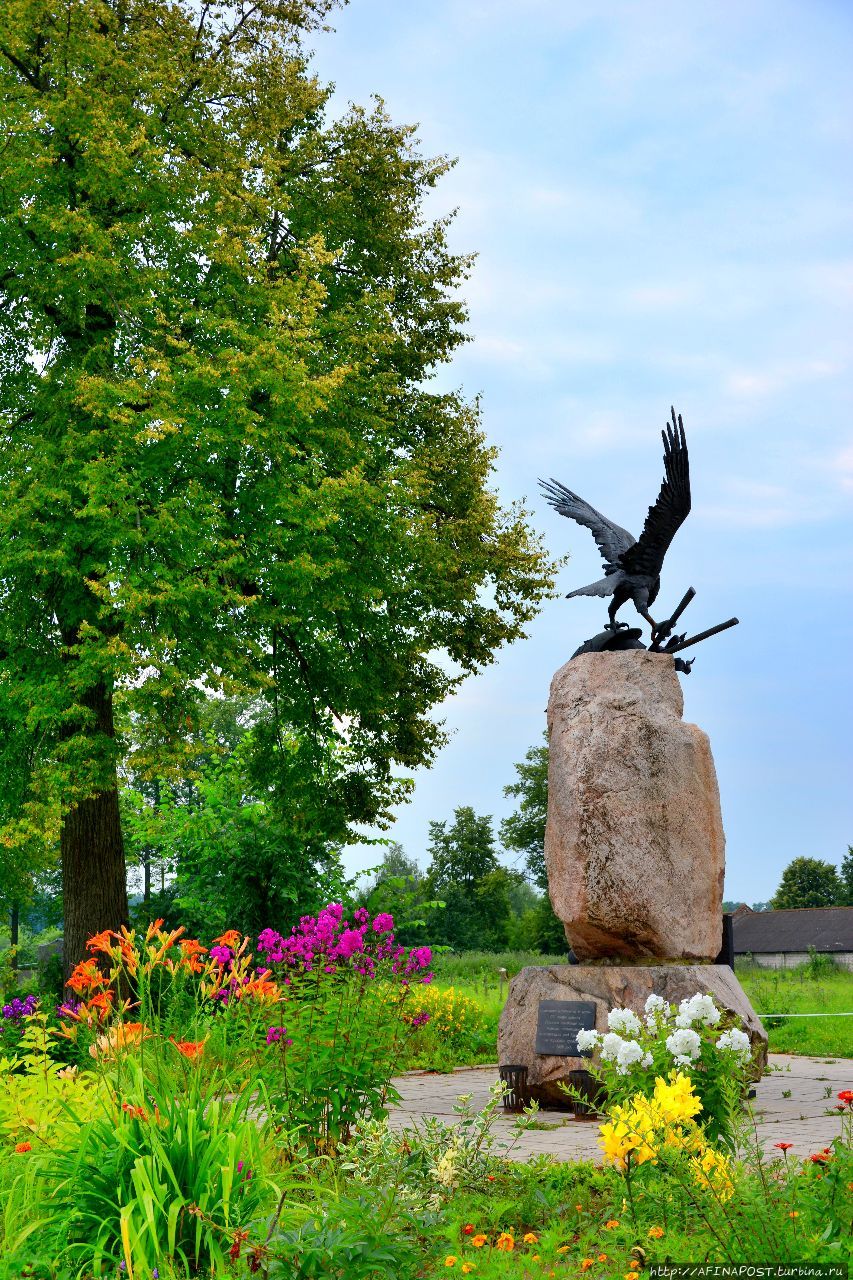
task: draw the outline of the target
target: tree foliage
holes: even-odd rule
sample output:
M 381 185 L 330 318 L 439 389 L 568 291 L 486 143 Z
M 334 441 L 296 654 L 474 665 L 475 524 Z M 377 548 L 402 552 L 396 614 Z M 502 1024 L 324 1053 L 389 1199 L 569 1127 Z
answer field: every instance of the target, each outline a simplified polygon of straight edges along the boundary
M 832 864 L 822 860 L 805 857 L 795 858 L 785 869 L 779 887 L 771 900 L 772 909 L 820 907 L 839 905 L 842 900 L 842 887 L 837 868 Z
M 848 846 L 847 851 L 842 860 L 839 870 L 839 877 L 841 884 L 841 896 L 840 901 L 842 905 L 853 906 L 853 846 Z
M 195 3 L 185 0 L 6 0 L 0 43 L 0 416 L 4 501 L 0 514 L 0 690 L 15 722 L 38 746 L 18 810 L 34 831 L 61 815 L 68 963 L 78 957 L 86 931 L 117 924 L 125 909 L 115 770 L 130 749 L 116 722 L 133 723 L 133 769 L 142 777 L 181 771 L 200 690 L 259 698 L 265 705 L 247 766 L 296 839 L 342 840 L 353 822 L 379 822 L 406 788 L 394 771 L 428 762 L 442 738 L 428 710 L 519 634 L 550 586 L 549 567 L 520 510 L 503 510 L 487 485 L 495 457 L 481 435 L 477 406 L 429 386 L 429 376 L 463 340 L 464 308 L 456 292 L 469 264 L 447 246 L 446 222 L 425 219 L 423 201 L 450 165 L 421 155 L 412 127 L 393 124 L 379 101 L 328 121 L 328 91 L 309 72 L 302 39 L 332 9 L 331 0 Z
M 511 914 L 510 893 L 511 876 L 498 860 L 491 817 L 477 815 L 469 805 L 455 809 L 452 823 L 435 821 L 430 823 L 430 838 L 428 852 L 431 858 L 427 879 L 431 892 L 445 902 L 445 909 L 435 920 L 439 941 L 458 950 L 472 949 L 499 950 L 506 945 Z
M 528 749 L 523 762 L 516 764 L 517 781 L 504 787 L 504 795 L 519 800 L 517 811 L 501 821 L 500 833 L 502 844 L 507 848 L 524 855 L 527 872 L 535 884 L 541 889 L 547 891 L 548 883 L 544 852 L 545 831 L 547 816 L 548 784 L 548 743 Z
M 542 892 L 540 900 L 526 922 L 525 947 L 547 953 L 559 953 L 568 947 L 563 924 L 554 914 L 548 891 L 548 878 L 544 852 L 548 799 L 548 740 L 544 744 L 529 748 L 524 760 L 516 765 L 517 781 L 504 787 L 504 795 L 518 799 L 518 809 L 501 822 L 500 835 L 504 846 L 523 855 L 527 875 Z

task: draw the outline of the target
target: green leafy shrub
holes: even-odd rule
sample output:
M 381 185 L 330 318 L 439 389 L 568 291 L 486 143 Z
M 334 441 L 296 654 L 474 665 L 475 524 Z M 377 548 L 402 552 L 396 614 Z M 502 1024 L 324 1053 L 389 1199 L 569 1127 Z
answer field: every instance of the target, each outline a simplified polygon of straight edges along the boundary
M 410 1280 L 422 1274 L 422 1255 L 413 1238 L 414 1232 L 403 1232 L 401 1216 L 396 1206 L 385 1197 L 348 1197 L 326 1202 L 297 1225 L 280 1229 L 258 1256 L 269 1280 Z M 389 1231 L 389 1221 L 393 1217 L 394 1229 Z
M 342 906 L 332 903 L 314 917 L 304 917 L 288 938 L 268 928 L 259 936 L 259 949 L 271 967 L 266 978 L 274 980 L 283 995 L 276 1011 L 278 1023 L 267 1028 L 267 1085 L 277 1116 L 316 1150 L 329 1151 L 347 1138 L 359 1117 L 380 1115 L 395 1095 L 389 1081 L 403 1056 L 407 1040 L 430 1015 L 409 1013 L 413 990 L 430 982 L 431 950 L 424 946 L 407 950 L 395 942 L 393 917 L 384 912 L 371 919 L 366 909 L 357 907 L 351 922 L 343 918 Z
M 96 1113 L 102 1094 L 101 1084 L 95 1076 L 64 1065 L 56 1059 L 57 1038 L 44 1013 L 36 1011 L 27 1019 L 14 1058 L 0 1060 L 0 1135 L 11 1144 L 30 1142 L 34 1148 L 56 1146 L 72 1140 L 82 1124 Z
M 100 1115 L 80 1125 L 76 1143 L 54 1151 L 49 1172 L 52 1188 L 49 1201 L 42 1201 L 43 1218 L 34 1217 L 10 1243 L 18 1249 L 28 1236 L 44 1230 L 53 1241 L 57 1258 L 78 1278 L 124 1263 L 129 1274 L 151 1275 L 151 1270 L 169 1259 L 188 1274 L 224 1271 L 232 1234 L 259 1217 L 276 1194 L 261 1172 L 260 1131 L 257 1119 L 249 1116 L 249 1092 L 226 1104 L 197 1069 L 188 1071 L 181 1089 L 167 1083 L 158 1090 L 136 1065 L 127 1071 L 123 1098 L 118 1105 L 104 1107 Z

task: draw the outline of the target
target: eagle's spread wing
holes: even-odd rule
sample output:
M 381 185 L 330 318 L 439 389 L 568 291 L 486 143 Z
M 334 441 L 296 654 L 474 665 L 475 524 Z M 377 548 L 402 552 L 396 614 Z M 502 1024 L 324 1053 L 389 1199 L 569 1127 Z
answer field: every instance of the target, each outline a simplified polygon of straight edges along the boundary
M 621 566 L 630 574 L 642 574 L 654 577 L 659 576 L 665 555 L 676 532 L 687 516 L 691 507 L 688 454 L 681 416 L 672 409 L 672 424 L 663 431 L 665 475 L 656 503 L 650 508 L 639 540 L 622 555 Z
M 621 568 L 620 559 L 635 543 L 635 539 L 629 532 L 612 522 L 577 495 L 555 480 L 539 481 L 549 503 L 561 514 L 572 519 L 591 530 L 603 559 L 607 576 L 616 572 Z

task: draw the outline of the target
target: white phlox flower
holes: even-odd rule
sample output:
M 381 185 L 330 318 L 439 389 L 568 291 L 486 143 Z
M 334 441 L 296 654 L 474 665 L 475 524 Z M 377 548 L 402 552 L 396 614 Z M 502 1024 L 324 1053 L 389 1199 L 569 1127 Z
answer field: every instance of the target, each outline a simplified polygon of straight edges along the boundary
M 701 1043 L 698 1033 L 689 1028 L 680 1028 L 669 1035 L 666 1040 L 666 1048 L 673 1056 L 678 1065 L 687 1066 L 700 1055 Z
M 643 1051 L 639 1043 L 633 1040 L 624 1040 L 617 1053 L 617 1071 L 621 1074 L 626 1074 L 632 1066 L 643 1060 Z
M 618 1008 L 610 1011 L 608 1015 L 608 1026 L 610 1030 L 621 1034 L 636 1035 L 640 1033 L 641 1027 L 639 1019 L 635 1013 L 629 1009 L 622 1009 Z
M 620 1049 L 624 1043 L 623 1038 L 614 1032 L 608 1032 L 603 1035 L 601 1043 L 602 1057 L 607 1060 L 617 1060 Z
M 667 1021 L 671 1012 L 669 1004 L 661 996 L 651 993 L 645 1003 L 645 1023 L 650 1032 L 657 1033 L 660 1023 Z
M 728 1050 L 744 1058 L 750 1056 L 751 1050 L 750 1037 L 744 1032 L 736 1027 L 722 1033 L 716 1043 L 718 1049 Z
M 597 1048 L 601 1040 L 599 1031 L 588 1029 L 582 1029 L 577 1034 L 576 1040 L 579 1052 L 586 1052 Z
M 710 1026 L 716 1025 L 719 1021 L 721 1016 L 711 996 L 697 992 L 691 997 L 681 1000 L 675 1022 L 677 1027 L 686 1028 L 698 1023 Z

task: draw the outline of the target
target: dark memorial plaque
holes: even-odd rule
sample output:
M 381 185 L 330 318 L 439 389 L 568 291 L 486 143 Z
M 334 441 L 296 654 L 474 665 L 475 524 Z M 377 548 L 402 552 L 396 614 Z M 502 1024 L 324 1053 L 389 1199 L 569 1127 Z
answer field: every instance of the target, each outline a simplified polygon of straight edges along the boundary
M 591 1057 L 590 1051 L 580 1053 L 577 1046 L 577 1033 L 582 1029 L 593 1030 L 596 1023 L 596 1004 L 592 1002 L 561 1000 L 541 1000 L 539 1004 L 535 1048 L 536 1054 L 563 1057 Z

